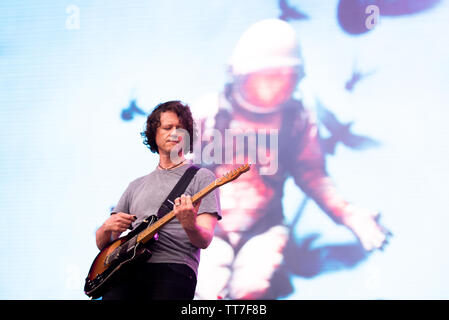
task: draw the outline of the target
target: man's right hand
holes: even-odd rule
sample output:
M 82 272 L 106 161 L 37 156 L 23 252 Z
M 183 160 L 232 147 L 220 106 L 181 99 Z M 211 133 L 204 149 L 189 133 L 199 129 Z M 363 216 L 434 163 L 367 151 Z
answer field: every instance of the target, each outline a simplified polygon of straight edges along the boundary
M 112 214 L 104 223 L 104 230 L 107 231 L 117 233 L 121 233 L 127 230 L 136 219 L 137 217 L 134 215 L 129 214 L 121 212 L 117 212 L 119 213 Z
M 137 218 L 136 216 L 126 213 L 120 212 L 111 215 L 96 232 L 96 240 L 97 246 L 101 251 L 109 242 L 118 238 L 122 232 L 126 231 Z

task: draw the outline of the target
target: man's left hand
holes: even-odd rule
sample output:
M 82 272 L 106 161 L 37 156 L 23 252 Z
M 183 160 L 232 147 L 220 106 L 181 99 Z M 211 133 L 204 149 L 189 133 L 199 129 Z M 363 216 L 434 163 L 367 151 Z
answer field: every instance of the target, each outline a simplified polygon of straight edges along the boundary
M 190 230 L 194 230 L 196 227 L 196 218 L 200 202 L 199 202 L 194 206 L 191 199 L 191 196 L 187 196 L 183 194 L 179 197 L 175 199 L 174 213 L 180 222 L 184 229 Z

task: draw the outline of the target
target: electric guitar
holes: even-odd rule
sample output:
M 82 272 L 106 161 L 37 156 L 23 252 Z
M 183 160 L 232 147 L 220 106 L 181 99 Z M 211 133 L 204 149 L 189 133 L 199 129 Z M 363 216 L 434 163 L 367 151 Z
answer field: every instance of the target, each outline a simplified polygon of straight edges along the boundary
M 85 282 L 84 291 L 86 295 L 92 298 L 99 298 L 104 294 L 115 275 L 119 273 L 126 265 L 140 261 L 147 261 L 151 256 L 151 252 L 148 245 L 157 240 L 157 231 L 176 217 L 173 210 L 157 220 L 156 215 L 152 215 L 147 218 L 132 231 L 126 235 L 113 241 L 103 248 L 93 261 Z M 247 172 L 250 168 L 250 164 L 245 164 L 236 169 L 229 172 L 222 177 L 217 179 L 192 197 L 192 203 L 194 204 L 199 201 L 205 196 L 217 188 L 225 184 L 238 178 L 242 173 Z

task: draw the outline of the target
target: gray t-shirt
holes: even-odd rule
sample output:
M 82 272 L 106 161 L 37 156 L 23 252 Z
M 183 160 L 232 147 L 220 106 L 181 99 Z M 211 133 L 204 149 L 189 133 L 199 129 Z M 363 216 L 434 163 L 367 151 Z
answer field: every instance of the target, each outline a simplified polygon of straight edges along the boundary
M 111 213 L 120 212 L 132 214 L 138 216 L 132 226 L 136 227 L 147 217 L 151 215 L 156 215 L 163 202 L 190 165 L 188 163 L 170 170 L 162 170 L 158 168 L 149 174 L 132 181 L 127 188 L 114 209 Z M 152 255 L 148 262 L 151 263 L 177 263 L 186 264 L 190 267 L 197 273 L 200 257 L 200 249 L 192 245 L 186 233 L 177 218 L 174 219 L 161 228 L 158 233 L 159 236 L 157 241 L 151 245 Z M 205 168 L 200 168 L 186 189 L 184 194 L 192 196 L 213 182 L 216 178 L 214 174 L 209 170 Z M 204 213 L 210 213 L 216 215 L 219 221 L 221 218 L 221 213 L 218 190 L 217 189 L 202 198 L 199 208 L 198 215 Z

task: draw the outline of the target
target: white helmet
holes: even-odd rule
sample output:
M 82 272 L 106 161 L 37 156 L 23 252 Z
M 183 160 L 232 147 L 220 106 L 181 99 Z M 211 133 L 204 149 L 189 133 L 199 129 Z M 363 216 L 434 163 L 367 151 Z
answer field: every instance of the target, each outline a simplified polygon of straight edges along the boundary
M 239 40 L 234 50 L 229 63 L 229 71 L 233 76 L 243 75 L 264 69 L 286 66 L 301 67 L 303 63 L 298 40 L 294 28 L 288 23 L 282 20 L 276 19 L 267 19 L 258 22 L 249 27 L 243 34 Z

